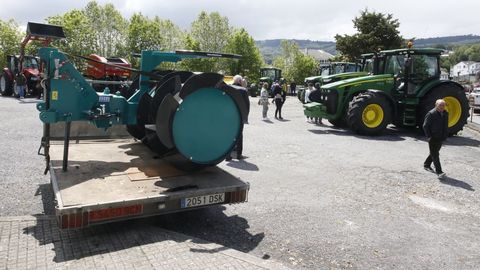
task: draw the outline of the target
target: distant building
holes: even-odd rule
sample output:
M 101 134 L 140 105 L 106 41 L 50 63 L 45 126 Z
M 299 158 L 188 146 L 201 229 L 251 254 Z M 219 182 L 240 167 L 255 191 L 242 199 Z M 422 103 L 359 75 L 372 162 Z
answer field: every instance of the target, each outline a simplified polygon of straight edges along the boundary
M 451 68 L 451 72 L 450 74 L 453 79 L 457 81 L 473 82 L 477 80 L 477 78 L 480 73 L 480 62 L 467 61 L 463 61 L 458 63 Z
M 333 56 L 334 58 L 334 55 L 319 49 L 311 49 L 307 48 L 304 50 L 304 54 L 307 55 L 311 56 L 317 61 L 320 63 L 328 63 Z

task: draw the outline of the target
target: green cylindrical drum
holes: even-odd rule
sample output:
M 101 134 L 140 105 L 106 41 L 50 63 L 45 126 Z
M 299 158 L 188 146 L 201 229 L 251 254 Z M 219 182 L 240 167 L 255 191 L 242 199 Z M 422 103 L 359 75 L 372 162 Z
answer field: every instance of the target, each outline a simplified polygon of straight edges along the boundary
M 192 162 L 200 164 L 215 164 L 224 159 L 226 155 L 230 152 L 235 143 L 240 131 L 241 121 L 241 115 L 233 99 L 227 93 L 215 88 L 202 88 L 187 96 L 179 106 L 173 118 L 172 133 L 173 140 L 177 149 L 181 154 Z

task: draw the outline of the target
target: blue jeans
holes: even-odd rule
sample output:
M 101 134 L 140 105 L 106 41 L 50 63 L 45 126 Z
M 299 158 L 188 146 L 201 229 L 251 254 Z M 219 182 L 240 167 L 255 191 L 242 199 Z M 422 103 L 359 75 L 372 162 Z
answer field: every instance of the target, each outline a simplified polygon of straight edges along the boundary
M 25 97 L 25 86 L 17 86 L 17 90 L 19 97 Z

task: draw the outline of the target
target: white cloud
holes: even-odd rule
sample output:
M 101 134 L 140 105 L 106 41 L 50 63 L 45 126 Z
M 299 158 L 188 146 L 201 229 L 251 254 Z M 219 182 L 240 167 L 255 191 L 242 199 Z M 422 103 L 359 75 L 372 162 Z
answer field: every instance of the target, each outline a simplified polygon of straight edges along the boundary
M 480 8 L 480 2 L 473 0 L 460 0 L 453 2 L 446 2 L 435 0 L 416 1 L 412 0 L 394 1 L 364 0 L 298 0 L 294 1 L 260 0 L 255 1 L 239 0 L 234 1 L 216 0 L 179 0 L 175 1 L 157 0 L 124 0 L 114 1 L 98 0 L 99 3 L 113 2 L 126 18 L 135 12 L 139 12 L 152 17 L 157 15 L 162 18 L 171 20 L 184 29 L 188 29 L 191 23 L 201 10 L 216 11 L 229 18 L 232 25 L 245 28 L 257 39 L 290 38 L 321 40 L 332 40 L 336 33 L 342 34 L 355 32 L 351 20 L 364 8 L 386 13 L 393 13 L 395 18 L 399 18 L 401 25 L 401 34 L 406 37 L 429 37 L 449 35 L 474 34 L 480 34 L 478 26 L 480 21 L 476 13 Z M 3 1 L 0 10 L 0 19 L 14 18 L 23 25 L 28 21 L 43 21 L 46 17 L 65 12 L 74 8 L 81 8 L 87 4 L 87 0 L 68 1 L 62 0 L 45 0 L 41 2 L 31 0 Z

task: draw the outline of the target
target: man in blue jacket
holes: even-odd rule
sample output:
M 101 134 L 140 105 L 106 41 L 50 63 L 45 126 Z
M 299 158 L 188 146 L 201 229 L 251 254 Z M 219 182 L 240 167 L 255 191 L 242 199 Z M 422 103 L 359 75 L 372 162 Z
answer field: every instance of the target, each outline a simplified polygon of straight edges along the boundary
M 448 138 L 448 113 L 445 109 L 446 104 L 443 99 L 438 99 L 435 104 L 435 108 L 430 111 L 426 114 L 425 119 L 423 125 L 423 129 L 427 138 L 429 145 L 429 151 L 430 153 L 424 163 L 425 170 L 429 171 L 434 172 L 431 167 L 432 161 L 435 167 L 435 172 L 440 179 L 446 175 L 442 170 L 440 161 L 439 156 L 439 152 L 442 146 L 443 141 Z

